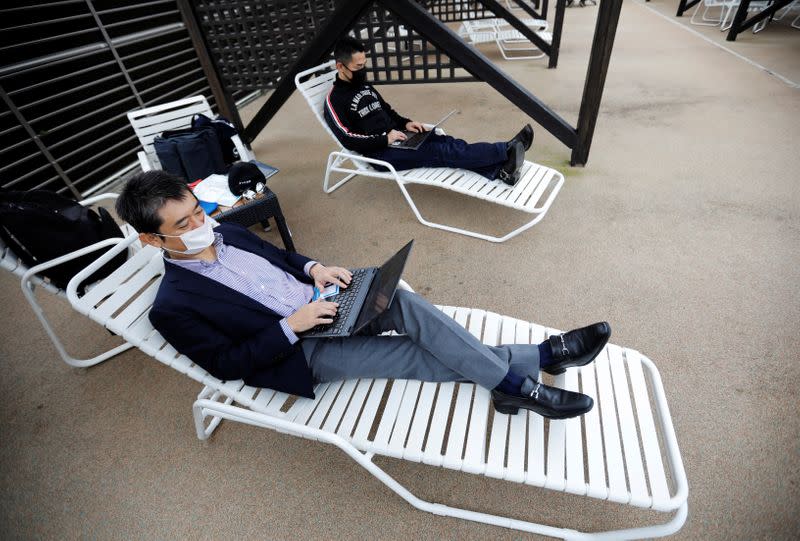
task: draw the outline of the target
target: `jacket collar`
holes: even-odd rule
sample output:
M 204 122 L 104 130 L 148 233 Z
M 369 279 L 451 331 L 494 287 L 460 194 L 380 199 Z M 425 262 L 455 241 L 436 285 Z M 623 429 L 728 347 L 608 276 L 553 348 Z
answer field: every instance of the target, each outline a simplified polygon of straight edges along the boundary
M 243 294 L 231 288 L 212 279 L 172 263 L 166 258 L 164 280 L 174 284 L 175 289 L 196 296 L 202 296 L 217 302 L 230 304 L 234 303 L 252 309 L 265 311 L 271 313 L 275 313 L 262 304 Z M 226 238 L 223 231 L 216 230 L 222 234 L 225 243 L 258 255 L 256 243 L 244 241 L 231 234 Z

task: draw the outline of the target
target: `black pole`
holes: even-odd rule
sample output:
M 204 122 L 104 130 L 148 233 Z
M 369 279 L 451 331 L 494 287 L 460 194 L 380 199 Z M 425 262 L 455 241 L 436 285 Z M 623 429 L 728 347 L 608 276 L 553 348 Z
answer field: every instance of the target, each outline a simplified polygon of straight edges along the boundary
M 233 122 L 237 130 L 243 137 L 243 142 L 248 145 L 253 139 L 247 137 L 244 131 L 243 124 L 231 94 L 226 89 L 217 70 L 219 64 L 213 61 L 190 0 L 177 0 L 178 6 L 197 55 L 221 114 Z
M 751 0 L 743 0 L 740 4 L 726 39 L 728 41 L 735 41 L 738 34 L 746 30 L 762 20 L 766 18 L 771 17 L 779 10 L 791 3 L 794 0 L 778 0 L 773 3 L 762 11 L 745 21 L 747 10 Z
M 680 0 L 680 1 L 676 15 L 677 17 L 681 17 L 687 10 L 694 6 L 698 4 L 702 0 Z
M 303 51 L 297 60 L 282 77 L 278 85 L 271 94 L 269 98 L 259 110 L 245 129 L 244 133 L 251 140 L 255 138 L 289 98 L 295 90 L 294 77 L 303 70 L 318 64 L 333 47 L 338 39 L 346 34 L 372 0 L 351 0 L 340 4 L 313 40 Z
M 577 143 L 577 135 L 575 129 L 565 120 L 518 83 L 510 78 L 481 53 L 476 49 L 465 44 L 462 39 L 413 0 L 378 0 L 381 5 L 394 13 L 422 36 L 477 78 L 487 83 L 542 126 L 569 148 L 574 148 Z
M 599 5 L 596 26 L 584 90 L 579 115 L 577 127 L 578 144 L 573 148 L 570 165 L 586 165 L 595 127 L 615 37 L 616 29 L 621 9 L 622 0 L 603 0 Z
M 549 57 L 548 68 L 554 68 L 557 66 L 560 49 L 560 45 L 562 34 L 564 18 L 565 14 L 566 0 L 557 0 L 554 23 L 553 27 L 551 51 Z

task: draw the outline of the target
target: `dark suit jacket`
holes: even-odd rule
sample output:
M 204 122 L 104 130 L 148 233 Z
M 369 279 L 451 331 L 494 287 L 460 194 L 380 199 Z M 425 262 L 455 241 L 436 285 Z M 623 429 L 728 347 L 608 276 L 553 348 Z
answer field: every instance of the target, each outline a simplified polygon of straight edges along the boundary
M 243 379 L 246 384 L 257 387 L 266 387 L 292 394 L 313 398 L 312 376 L 299 343 L 291 344 L 279 324 L 282 317 L 251 298 L 213 280 L 165 261 L 165 273 L 149 316 L 153 325 L 173 347 L 219 379 L 228 380 Z M 258 255 L 305 283 L 313 284 L 313 280 L 304 274 L 303 267 L 310 259 L 301 255 L 284 251 L 266 242 L 242 227 L 234 224 L 221 224 L 214 231 L 221 233 L 225 243 Z

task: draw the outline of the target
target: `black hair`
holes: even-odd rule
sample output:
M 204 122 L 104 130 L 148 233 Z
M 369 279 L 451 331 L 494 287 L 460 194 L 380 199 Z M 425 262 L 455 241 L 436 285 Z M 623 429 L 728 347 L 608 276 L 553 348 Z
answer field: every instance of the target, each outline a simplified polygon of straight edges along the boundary
M 122 191 L 116 202 L 115 208 L 120 218 L 128 223 L 138 232 L 159 234 L 159 229 L 163 222 L 158 212 L 168 200 L 181 201 L 189 194 L 193 196 L 184 179 L 160 170 L 154 170 L 135 175 L 130 179 Z
M 337 62 L 341 62 L 343 64 L 347 64 L 355 53 L 362 53 L 366 51 L 364 44 L 358 40 L 351 37 L 343 37 L 334 45 L 334 58 Z

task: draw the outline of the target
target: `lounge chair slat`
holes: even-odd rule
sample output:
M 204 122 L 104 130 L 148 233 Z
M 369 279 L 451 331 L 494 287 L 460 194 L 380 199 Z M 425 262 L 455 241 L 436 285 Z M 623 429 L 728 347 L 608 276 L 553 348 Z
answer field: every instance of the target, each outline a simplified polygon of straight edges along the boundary
M 635 406 L 641 434 L 650 489 L 653 501 L 653 508 L 664 511 L 674 508 L 670 504 L 670 496 L 656 430 L 647 387 L 642 368 L 642 355 L 635 351 L 630 349 L 624 350 L 634 392 Z
M 461 469 L 463 462 L 463 455 L 465 447 L 465 442 L 472 403 L 472 396 L 476 385 L 464 383 L 459 383 L 448 439 L 447 447 L 443 463 L 447 467 L 453 469 Z
M 388 380 L 381 378 L 373 381 L 362 413 L 357 422 L 354 433 L 353 440 L 361 449 L 367 449 L 373 445 L 367 440 L 375 418 L 378 413 L 378 407 L 383 397 Z M 381 416 L 386 417 L 386 408 Z
M 418 401 L 409 432 L 408 440 L 403 451 L 403 458 L 409 460 L 416 462 L 422 462 L 422 451 L 428 426 L 431 418 L 434 397 L 437 390 L 437 384 L 432 382 L 423 382 Z
M 635 505 L 649 507 L 651 503 L 647 488 L 636 426 L 632 406 L 622 349 L 615 345 L 608 345 L 607 349 L 609 353 L 610 365 L 613 385 L 621 431 L 625 462 L 631 498 L 636 501 Z
M 317 402 L 324 396 L 331 384 L 329 383 L 321 383 L 314 388 L 316 399 L 312 399 L 299 397 L 290 407 L 286 413 L 286 418 L 291 421 L 304 425 L 311 415 Z
M 371 380 L 367 379 L 358 380 L 350 401 L 342 417 L 340 425 L 336 431 L 337 434 L 346 438 L 350 437 L 359 414 L 364 406 L 364 402 L 371 385 Z
M 505 479 L 524 483 L 526 475 L 525 467 L 528 415 L 525 410 L 516 415 L 510 416 L 510 423 L 508 439 L 508 455 Z M 513 334 L 508 341 L 504 339 L 501 343 L 531 344 L 531 328 L 529 323 L 521 320 L 517 320 L 513 330 Z
M 486 468 L 485 474 L 490 477 L 503 478 L 505 474 L 505 459 L 506 453 L 508 432 L 510 421 L 509 415 L 494 411 Z M 510 318 L 504 318 L 502 326 L 501 334 L 499 338 L 495 335 L 488 339 L 484 336 L 484 343 L 491 346 L 495 346 L 499 343 L 512 344 L 516 342 L 517 320 Z
M 455 389 L 455 382 L 444 382 L 439 385 L 438 393 L 432 417 L 430 429 L 425 446 L 425 450 L 422 459 L 424 463 L 438 466 L 442 464 L 443 457 L 442 448 L 447 424 L 447 420 Z
M 544 420 L 539 414 L 529 413 L 528 418 L 527 471 L 525 481 L 528 484 L 539 486 L 544 486 L 545 480 L 544 428 Z M 545 338 L 546 330 L 543 326 L 532 324 L 530 326 L 530 338 L 531 344 L 539 345 Z M 538 379 L 541 382 L 541 373 Z
M 142 267 L 146 266 L 151 259 L 156 256 L 160 257 L 160 255 L 154 247 L 147 246 L 138 251 L 128 259 L 125 263 L 115 270 L 107 277 L 88 291 L 80 300 L 76 308 L 80 308 L 81 313 L 86 314 L 99 303 L 98 302 L 115 291 L 122 283 L 139 271 Z
M 277 392 L 270 389 L 260 389 L 260 391 L 255 398 L 251 407 L 254 411 L 267 412 L 267 408 L 270 402 L 276 393 Z
M 414 412 L 418 401 L 422 385 L 422 381 L 410 380 L 406 385 L 401 403 L 398 409 L 397 416 L 387 448 L 387 455 L 398 458 L 402 458 L 406 442 L 409 436 L 409 431 Z
M 266 413 L 270 415 L 280 416 L 284 414 L 280 411 L 290 397 L 287 393 L 280 392 L 276 392 L 270 399 L 268 404 L 266 408 Z
M 589 479 L 588 488 L 588 494 L 593 497 L 603 499 L 607 498 L 608 492 L 606 481 L 603 443 L 599 412 L 600 405 L 596 388 L 596 374 L 594 362 L 581 368 L 581 374 L 582 392 L 592 398 L 595 404 L 592 410 L 583 416 L 586 435 L 586 453 Z
M 392 433 L 408 382 L 407 380 L 398 380 L 394 381 L 384 408 L 373 443 L 376 449 L 387 449 Z
M 622 503 L 627 503 L 629 499 L 625 478 L 624 466 L 618 428 L 617 416 L 613 390 L 607 349 L 604 349 L 594 361 L 597 378 L 600 410 L 602 425 L 604 446 L 608 476 L 608 499 Z
M 554 420 L 549 420 L 548 434 L 547 457 L 546 478 L 545 487 L 561 491 L 565 490 L 566 486 L 565 464 L 566 428 L 566 420 Z M 564 389 L 566 376 L 562 374 L 555 377 L 553 386 Z
M 311 427 L 316 428 L 320 428 L 324 420 L 328 415 L 344 383 L 341 380 L 336 382 L 332 382 L 324 396 L 320 399 L 316 400 L 316 408 L 306 424 Z
M 118 286 L 112 294 L 96 308 L 89 313 L 90 317 L 103 325 L 111 315 L 126 303 L 135 295 L 151 280 L 162 273 L 163 267 L 163 262 L 153 258 L 138 272 L 127 282 Z
M 584 473 L 582 428 L 581 427 L 582 420 L 579 416 L 565 421 L 566 427 L 566 491 L 581 495 L 586 494 L 586 485 Z M 579 384 L 579 370 L 573 369 L 565 371 L 565 389 L 577 392 L 581 392 Z

